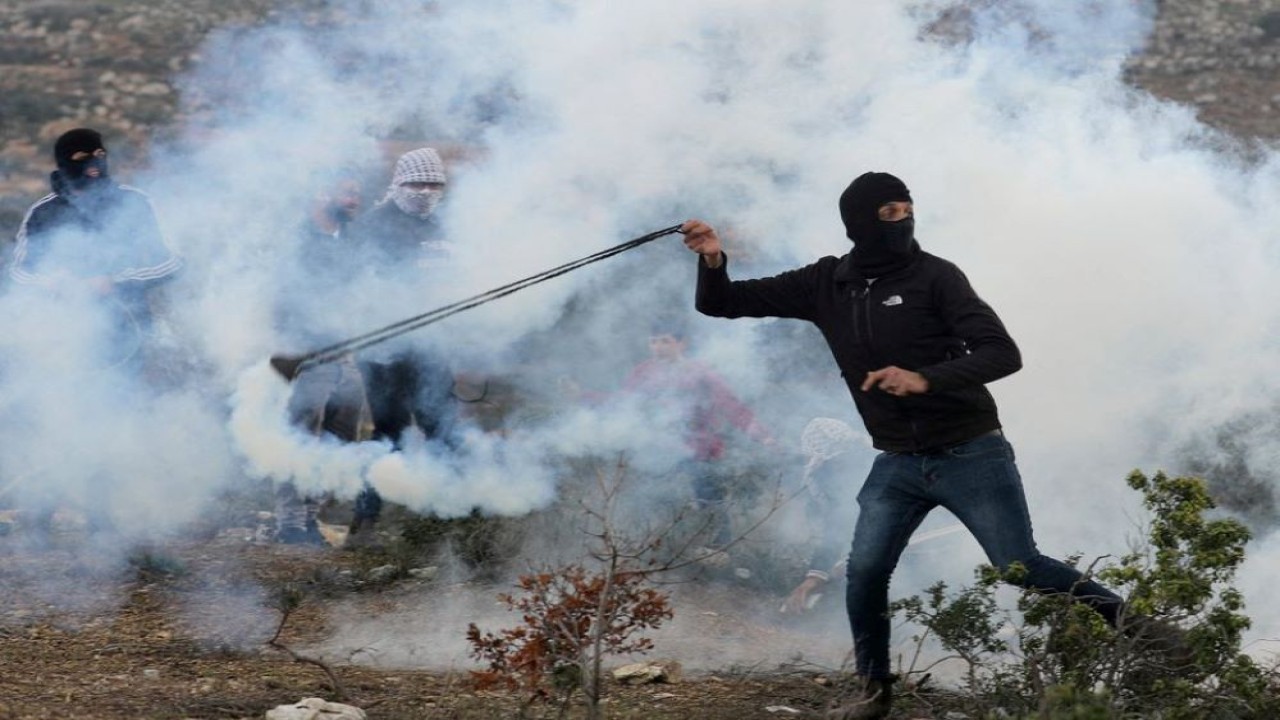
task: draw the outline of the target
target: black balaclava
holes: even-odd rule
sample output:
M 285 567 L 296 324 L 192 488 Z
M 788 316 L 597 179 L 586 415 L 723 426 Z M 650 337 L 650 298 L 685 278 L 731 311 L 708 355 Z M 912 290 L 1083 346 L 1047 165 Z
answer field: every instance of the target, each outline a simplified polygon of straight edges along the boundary
M 851 254 L 854 267 L 864 277 L 878 277 L 909 265 L 921 251 L 914 237 L 914 219 L 910 217 L 894 222 L 883 221 L 878 218 L 878 209 L 886 203 L 897 201 L 913 202 L 908 189 L 900 179 L 888 173 L 868 172 L 855 179 L 842 194 L 839 201 L 840 214 L 849 238 L 855 245 Z
M 105 149 L 101 134 L 91 129 L 80 128 L 68 131 L 55 140 L 54 155 L 58 170 L 62 178 L 74 189 L 81 190 L 91 188 L 93 184 L 105 181 L 108 177 L 107 158 L 92 156 L 95 151 Z M 78 152 L 86 152 L 90 154 L 89 158 L 82 160 L 72 160 L 72 155 Z M 88 177 L 85 172 L 94 167 L 98 168 L 101 174 L 96 178 Z

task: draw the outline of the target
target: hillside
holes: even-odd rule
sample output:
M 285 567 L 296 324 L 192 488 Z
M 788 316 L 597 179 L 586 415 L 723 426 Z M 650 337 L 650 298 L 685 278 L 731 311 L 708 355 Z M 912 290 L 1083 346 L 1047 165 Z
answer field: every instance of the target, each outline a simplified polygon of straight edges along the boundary
M 117 162 L 127 166 L 145 161 L 148 141 L 184 123 L 185 115 L 200 110 L 182 99 L 178 82 L 182 74 L 199 66 L 201 41 L 214 29 L 256 24 L 287 14 L 306 23 L 329 23 L 333 13 L 324 0 L 98 0 L 11 0 L 0 7 L 0 234 L 11 235 L 18 211 L 47 189 L 48 147 L 61 131 L 87 123 L 108 133 Z M 1155 30 L 1142 54 L 1131 59 L 1127 74 L 1133 84 L 1156 95 L 1193 106 L 1207 123 L 1242 137 L 1280 140 L 1280 0 L 1158 0 L 1159 13 Z

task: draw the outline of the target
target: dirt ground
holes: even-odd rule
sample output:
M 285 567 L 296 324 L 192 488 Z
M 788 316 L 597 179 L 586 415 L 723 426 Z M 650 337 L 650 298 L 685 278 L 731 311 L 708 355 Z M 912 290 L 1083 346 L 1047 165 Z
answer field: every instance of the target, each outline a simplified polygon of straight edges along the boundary
M 253 540 L 251 528 L 227 528 L 119 552 L 126 543 L 116 536 L 91 535 L 79 530 L 59 533 L 49 545 L 34 545 L 24 531 L 0 535 L 0 715 L 0 720 L 51 718 L 260 718 L 271 708 L 309 697 L 341 700 L 365 709 L 371 718 L 505 718 L 519 715 L 520 697 L 473 691 L 466 667 L 433 671 L 407 670 L 393 660 L 372 666 L 355 651 L 335 660 L 335 617 L 396 617 L 419 607 L 421 598 L 454 592 L 497 593 L 506 587 L 407 578 L 383 583 L 353 581 L 387 558 L 378 552 L 281 546 Z M 608 687 L 609 718 L 735 718 L 816 717 L 838 693 L 839 674 L 813 665 L 742 669 L 726 661 L 720 671 L 688 672 L 680 683 Z M 746 636 L 761 644 L 795 634 L 733 613 L 693 611 L 676 604 L 677 616 L 687 611 L 716 634 Z M 288 590 L 305 599 L 286 622 L 280 641 L 296 654 L 324 659 L 342 688 L 336 691 L 321 665 L 297 661 L 267 644 L 280 622 L 278 595 Z M 747 608 L 775 603 L 774 597 L 727 586 L 715 591 Z M 844 637 L 845 628 L 824 622 L 801 630 Z M 557 717 L 556 707 L 534 707 L 532 717 Z M 428 625 L 438 615 L 420 612 L 415 621 Z M 581 708 L 572 708 L 569 717 L 581 717 Z M 460 640 L 465 627 L 452 628 Z

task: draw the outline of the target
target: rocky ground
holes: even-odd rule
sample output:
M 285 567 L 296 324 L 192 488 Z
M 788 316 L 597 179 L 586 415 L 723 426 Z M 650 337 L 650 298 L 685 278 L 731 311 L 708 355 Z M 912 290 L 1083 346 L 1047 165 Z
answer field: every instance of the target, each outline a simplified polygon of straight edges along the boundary
M 106 719 L 161 718 L 261 718 L 270 709 L 315 696 L 364 708 L 371 718 L 508 718 L 519 714 L 523 696 L 504 692 L 476 692 L 465 669 L 451 672 L 407 670 L 393 662 L 371 662 L 373 647 L 333 644 L 337 616 L 395 618 L 418 629 L 446 623 L 431 603 L 456 593 L 495 597 L 500 588 L 477 581 L 455 582 L 430 574 L 385 573 L 389 556 L 379 551 L 353 552 L 252 542 L 253 530 L 232 527 L 205 538 L 202 530 L 161 545 L 134 549 L 125 564 L 101 536 L 87 536 L 78 528 L 59 530 L 50 546 L 33 550 L 20 531 L 0 537 L 0 720 L 82 717 Z M 769 718 L 815 714 L 839 694 L 837 674 L 814 666 L 756 668 L 725 663 L 715 672 L 689 672 L 675 683 L 630 685 L 609 683 L 609 717 L 638 719 Z M 703 630 L 764 644 L 824 630 L 812 622 L 805 631 L 697 609 L 702 603 L 735 608 L 746 618 L 750 604 L 774 606 L 776 597 L 715 584 L 681 607 Z M 287 592 L 302 601 L 286 620 L 280 609 Z M 537 704 L 530 717 L 558 717 L 559 708 Z M 325 663 L 297 662 L 290 652 Z M 461 638 L 465 625 L 459 623 L 452 635 Z M 269 641 L 282 628 L 276 645 Z
M 1272 140 L 1280 139 L 1280 3 L 1276 0 L 1162 0 L 1156 28 L 1144 53 L 1131 61 L 1128 75 L 1134 84 L 1158 96 L 1195 106 L 1205 122 L 1239 136 Z
M 182 121 L 183 112 L 173 79 L 199 62 L 199 47 L 211 30 L 261 22 L 274 14 L 322 4 L 303 0 L 141 0 L 13 0 L 0 4 L 0 159 L 0 225 L 9 236 L 16 225 L 13 215 L 47 190 L 48 148 L 61 131 L 89 124 L 113 138 L 112 153 L 126 165 L 144 162 L 147 144 L 154 136 Z

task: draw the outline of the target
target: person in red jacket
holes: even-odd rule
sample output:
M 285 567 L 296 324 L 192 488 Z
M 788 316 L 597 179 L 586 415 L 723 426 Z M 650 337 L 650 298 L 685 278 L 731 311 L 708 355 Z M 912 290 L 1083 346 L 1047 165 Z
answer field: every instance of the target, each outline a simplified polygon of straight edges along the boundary
M 673 322 L 655 323 L 648 342 L 651 357 L 632 368 L 622 385 L 627 392 L 664 398 L 666 402 L 680 405 L 687 416 L 686 439 L 693 460 L 701 463 L 720 461 L 724 456 L 730 427 L 742 432 L 761 442 L 772 443 L 772 437 L 756 419 L 751 409 L 737 397 L 726 381 L 708 366 L 687 356 L 688 340 L 679 325 Z
M 688 342 L 684 324 L 676 317 L 660 316 L 651 323 L 648 342 L 649 357 L 632 368 L 623 381 L 621 395 L 639 399 L 652 413 L 650 418 L 666 418 L 681 436 L 686 452 L 674 465 L 672 476 L 691 478 L 695 503 L 706 525 L 703 531 L 707 543 L 702 555 L 728 560 L 720 551 L 733 540 L 728 514 L 726 490 L 733 480 L 725 462 L 732 434 L 738 431 L 767 446 L 775 443 L 772 434 L 756 418 L 753 412 L 733 391 L 727 382 L 707 365 L 687 356 Z M 598 403 L 603 397 L 596 396 L 590 399 Z

